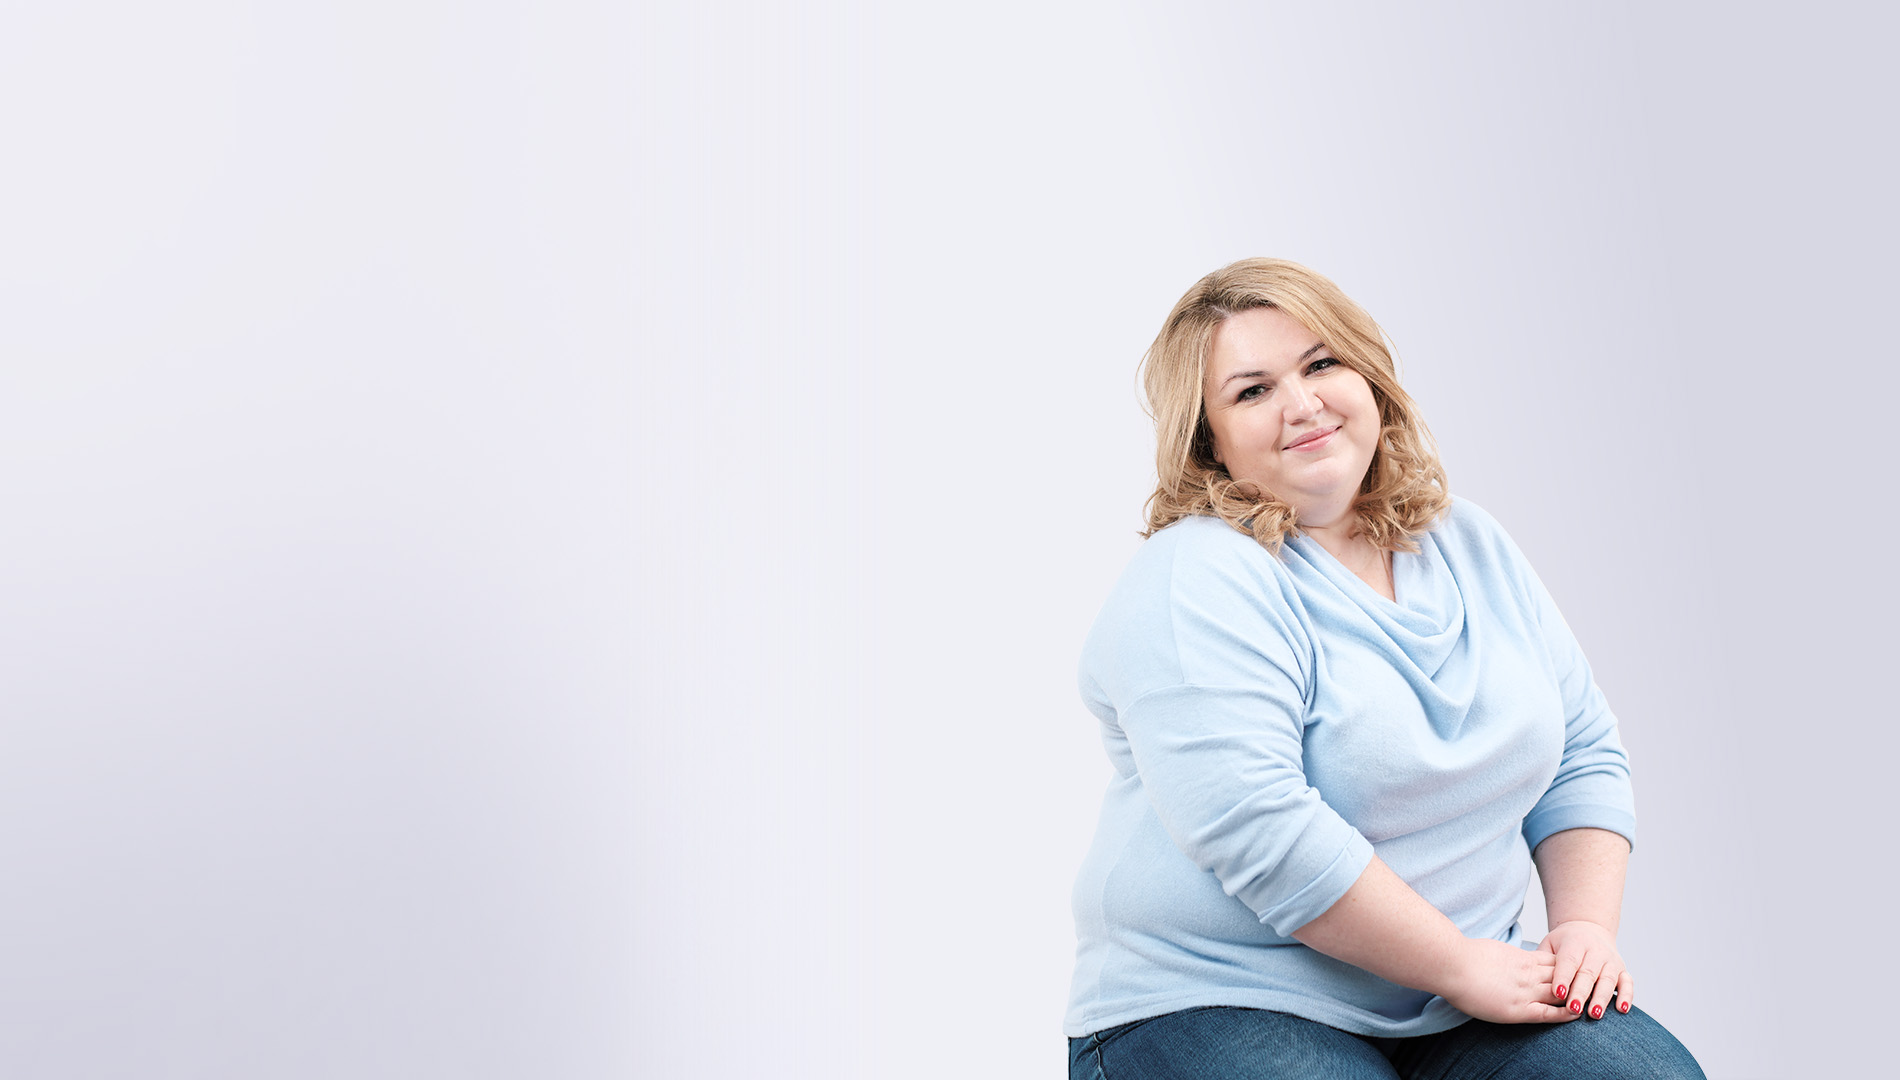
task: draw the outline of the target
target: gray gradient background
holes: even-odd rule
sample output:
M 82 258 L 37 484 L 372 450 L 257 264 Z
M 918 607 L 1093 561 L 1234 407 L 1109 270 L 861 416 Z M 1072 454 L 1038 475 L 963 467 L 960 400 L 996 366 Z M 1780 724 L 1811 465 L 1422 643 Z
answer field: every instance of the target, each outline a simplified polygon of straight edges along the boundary
M 59 5 L 0 23 L 0 373 L 0 1075 L 11 1077 L 1035 1077 L 1060 1075 L 1071 931 L 1066 898 L 1108 770 L 1072 678 L 1080 638 L 1135 543 L 1151 460 L 1133 369 L 1170 303 L 1199 273 L 1244 254 L 1292 256 L 1331 275 L 1382 320 L 1441 442 L 1453 485 L 1507 524 L 1559 600 L 1624 721 L 1642 818 L 1622 937 L 1641 995 L 1720 1079 L 1878 1072 L 1894 745 L 1889 656 L 1893 269 L 1891 28 L 1829 7 L 1196 4 L 680 7 L 411 3 Z

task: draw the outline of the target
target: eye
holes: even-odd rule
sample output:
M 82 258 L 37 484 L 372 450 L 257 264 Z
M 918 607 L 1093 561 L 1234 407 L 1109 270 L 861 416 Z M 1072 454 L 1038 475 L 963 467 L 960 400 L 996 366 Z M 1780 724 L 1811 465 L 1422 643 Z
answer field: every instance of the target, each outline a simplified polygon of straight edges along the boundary
M 1310 374 L 1325 370 L 1339 365 L 1339 361 L 1331 357 L 1320 357 L 1309 364 L 1306 370 Z
M 1242 390 L 1237 397 L 1237 401 L 1246 401 L 1263 396 L 1269 388 L 1266 384 L 1254 384 Z

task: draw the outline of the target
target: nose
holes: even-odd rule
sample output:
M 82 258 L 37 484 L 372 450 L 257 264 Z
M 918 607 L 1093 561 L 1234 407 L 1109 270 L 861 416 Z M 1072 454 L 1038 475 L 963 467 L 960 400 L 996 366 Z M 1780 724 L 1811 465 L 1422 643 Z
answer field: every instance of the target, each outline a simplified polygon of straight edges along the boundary
M 1316 417 L 1325 408 L 1314 390 L 1304 387 L 1297 387 L 1287 394 L 1284 417 L 1290 423 L 1302 422 Z

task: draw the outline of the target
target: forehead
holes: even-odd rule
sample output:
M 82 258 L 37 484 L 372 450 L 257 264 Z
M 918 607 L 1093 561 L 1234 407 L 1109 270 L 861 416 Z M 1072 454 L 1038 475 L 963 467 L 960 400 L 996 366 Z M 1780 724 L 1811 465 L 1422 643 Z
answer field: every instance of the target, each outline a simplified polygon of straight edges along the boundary
M 1317 335 L 1279 308 L 1251 308 L 1228 318 L 1216 326 L 1207 351 L 1206 382 L 1215 386 L 1235 373 L 1256 370 L 1275 376 L 1292 365 L 1322 340 Z

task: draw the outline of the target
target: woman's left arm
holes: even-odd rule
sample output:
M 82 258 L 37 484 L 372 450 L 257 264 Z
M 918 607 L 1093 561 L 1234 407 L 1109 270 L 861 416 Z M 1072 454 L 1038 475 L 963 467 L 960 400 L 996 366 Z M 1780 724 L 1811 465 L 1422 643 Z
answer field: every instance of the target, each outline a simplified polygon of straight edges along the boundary
M 1557 996 L 1565 999 L 1571 1011 L 1598 1020 L 1610 1009 L 1613 991 L 1620 1011 L 1628 1013 L 1633 1001 L 1633 981 L 1615 945 L 1630 845 L 1621 834 L 1597 828 L 1573 828 L 1549 834 L 1533 852 L 1546 901 L 1550 930 L 1538 948 L 1556 957 L 1553 985 Z

